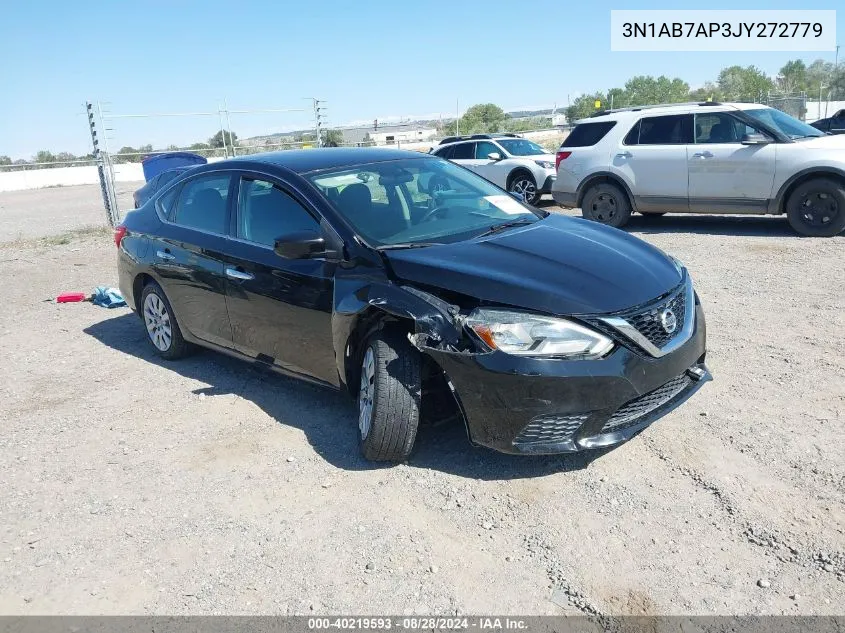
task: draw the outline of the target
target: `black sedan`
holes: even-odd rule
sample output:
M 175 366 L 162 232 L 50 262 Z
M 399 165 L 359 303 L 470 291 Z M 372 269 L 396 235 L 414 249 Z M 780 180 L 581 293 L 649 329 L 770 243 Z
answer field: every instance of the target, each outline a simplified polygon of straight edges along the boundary
M 197 167 L 175 179 L 138 210 L 129 213 L 116 232 L 120 286 L 129 305 L 136 310 L 157 353 L 168 360 L 182 357 L 195 345 L 208 347 L 278 371 L 346 391 L 357 398 L 360 445 L 367 459 L 402 460 L 412 452 L 420 417 L 454 413 L 463 418 L 472 442 L 506 452 L 528 454 L 571 452 L 624 442 L 687 399 L 711 377 L 705 365 L 705 320 L 686 268 L 660 250 L 620 230 L 531 208 L 467 169 L 430 155 L 395 150 L 334 148 L 253 155 Z

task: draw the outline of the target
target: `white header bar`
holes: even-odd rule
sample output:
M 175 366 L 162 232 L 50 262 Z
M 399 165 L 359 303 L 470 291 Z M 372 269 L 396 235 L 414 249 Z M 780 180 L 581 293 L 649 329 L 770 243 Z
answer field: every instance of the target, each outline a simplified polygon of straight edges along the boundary
M 611 10 L 611 51 L 836 51 L 836 10 Z

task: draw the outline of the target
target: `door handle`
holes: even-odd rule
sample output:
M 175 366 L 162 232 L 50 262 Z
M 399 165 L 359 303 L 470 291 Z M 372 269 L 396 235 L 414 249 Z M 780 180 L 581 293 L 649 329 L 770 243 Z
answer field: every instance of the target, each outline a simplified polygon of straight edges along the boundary
M 175 256 L 171 254 L 168 250 L 156 250 L 156 257 L 162 260 L 169 261 L 174 260 Z
M 712 158 L 713 154 L 709 151 L 705 151 L 703 152 L 698 152 L 693 154 L 693 158 Z
M 250 280 L 254 279 L 254 275 L 250 273 L 239 270 L 235 268 L 231 268 L 227 267 L 225 271 L 226 276 L 232 279 L 241 280 Z
M 618 158 L 630 158 L 634 155 L 631 153 L 627 151 L 623 151 L 625 152 L 617 153 L 616 156 Z

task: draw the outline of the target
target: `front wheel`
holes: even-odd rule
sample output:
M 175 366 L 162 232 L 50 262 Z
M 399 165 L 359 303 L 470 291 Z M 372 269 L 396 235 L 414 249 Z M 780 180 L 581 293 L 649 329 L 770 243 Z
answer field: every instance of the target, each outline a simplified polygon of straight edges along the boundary
M 817 178 L 799 185 L 790 195 L 786 203 L 786 210 L 789 223 L 796 232 L 802 235 L 816 237 L 831 237 L 837 235 L 845 229 L 845 186 L 841 183 L 833 180 L 822 178 Z
M 535 180 L 532 175 L 527 172 L 519 171 L 511 179 L 508 187 L 508 191 L 514 193 L 518 193 L 522 195 L 525 202 L 530 205 L 536 205 L 540 200 L 542 194 L 540 193 Z
M 359 442 L 364 456 L 372 461 L 402 461 L 409 456 L 413 448 L 419 422 L 421 391 L 421 360 L 419 352 L 397 333 L 381 331 L 368 340 L 362 356 L 358 409 Z
M 631 207 L 626 194 L 618 186 L 605 182 L 590 187 L 584 195 L 581 206 L 584 218 L 610 226 L 618 228 L 626 224 L 631 217 Z

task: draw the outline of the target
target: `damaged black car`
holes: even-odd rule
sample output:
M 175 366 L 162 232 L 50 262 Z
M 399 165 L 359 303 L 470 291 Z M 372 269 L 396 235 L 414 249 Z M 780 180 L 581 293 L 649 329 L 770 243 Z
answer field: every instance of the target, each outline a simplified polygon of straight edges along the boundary
M 580 451 L 624 442 L 692 396 L 711 377 L 705 365 L 705 319 L 691 279 L 681 262 L 623 231 L 533 208 L 465 168 L 427 154 L 394 150 L 331 148 L 247 156 L 200 166 L 173 180 L 142 207 L 129 213 L 115 232 L 121 292 L 139 316 L 154 350 L 166 360 L 182 357 L 199 344 L 284 373 L 347 392 L 357 400 L 359 442 L 364 455 L 371 460 L 404 460 L 412 452 L 420 420 L 456 415 L 465 425 L 471 442 L 508 453 L 543 454 Z

